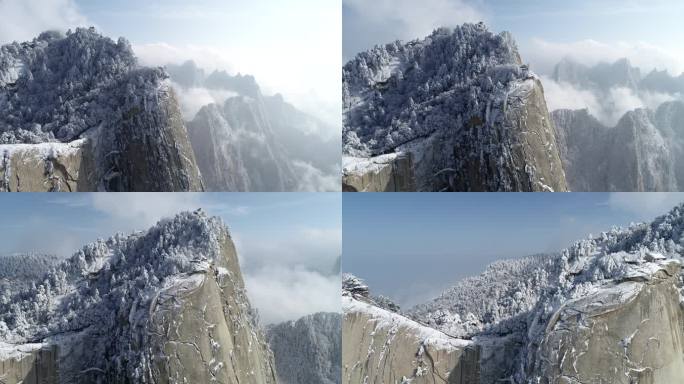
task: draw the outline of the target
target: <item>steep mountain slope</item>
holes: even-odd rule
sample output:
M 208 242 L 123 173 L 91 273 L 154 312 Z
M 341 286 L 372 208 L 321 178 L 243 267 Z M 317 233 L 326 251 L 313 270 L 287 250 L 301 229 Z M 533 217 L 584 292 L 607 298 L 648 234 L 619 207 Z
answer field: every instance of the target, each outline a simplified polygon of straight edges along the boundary
M 638 224 L 626 229 L 615 229 L 576 243 L 558 254 L 500 262 L 491 266 L 483 275 L 465 280 L 429 303 L 418 306 L 408 313 L 411 317 L 436 329 L 462 337 L 471 337 L 480 348 L 480 367 L 482 383 L 491 383 L 506 380 L 516 383 L 566 383 L 599 381 L 617 383 L 671 383 L 684 374 L 683 313 L 680 306 L 682 282 L 680 270 L 684 230 L 684 206 L 677 206 L 669 213 L 647 224 Z
M 208 75 L 190 61 L 180 65 L 167 65 L 172 79 L 185 93 L 193 89 L 206 89 L 224 97 L 216 102 L 202 107 L 196 114 L 186 117 L 191 141 L 208 190 L 253 191 L 339 190 L 338 176 L 340 168 L 340 135 L 334 135 L 332 139 L 325 138 L 326 133 L 335 131 L 321 121 L 300 111 L 285 101 L 281 95 L 265 96 L 253 77 L 248 75 L 230 75 L 222 71 L 214 71 Z
M 176 99 L 163 70 L 140 67 L 127 41 L 122 38 L 115 42 L 98 34 L 92 29 L 78 29 L 64 36 L 55 32 L 47 32 L 30 42 L 10 44 L 0 47 L 0 173 L 0 191 L 35 190 L 180 191 L 201 190 L 201 180 Z
M 558 146 L 565 166 L 567 179 L 571 189 L 575 191 L 676 191 L 680 182 L 676 175 L 682 173 L 678 165 L 681 158 L 681 142 L 672 131 L 669 137 L 665 136 L 664 114 L 676 105 L 684 105 L 680 102 L 672 102 L 655 112 L 639 109 L 626 113 L 615 127 L 605 127 L 585 110 L 556 110 L 551 115 L 557 128 Z
M 274 354 L 279 383 L 284 384 L 312 383 L 323 384 L 339 384 L 341 379 L 341 372 L 340 365 L 342 353 L 341 326 L 343 317 L 338 313 L 316 313 L 297 320 L 278 324 L 267 329 L 267 340 Z
M 417 40 L 404 44 L 396 42 L 361 53 L 343 67 L 343 152 L 345 156 L 344 183 L 348 190 L 401 190 L 411 188 L 422 191 L 452 190 L 457 191 L 562 191 L 567 188 L 556 144 L 554 129 L 549 117 L 540 80 L 521 62 L 515 43 L 509 33 L 493 34 L 482 25 L 465 24 L 452 30 L 441 28 L 423 40 Z M 412 180 L 407 182 L 388 184 L 397 173 Z M 383 161 L 375 159 L 383 155 L 394 156 Z M 408 159 L 398 165 L 394 159 Z
M 147 231 L 127 236 L 120 235 L 88 245 L 47 273 L 34 287 L 13 291 L 9 302 L 0 304 L 0 376 L 8 383 L 31 383 L 31 372 L 42 371 L 52 372 L 48 383 L 182 383 L 187 382 L 276 383 L 273 357 L 256 324 L 245 290 L 234 246 L 227 229 L 221 221 L 197 211 L 163 220 Z

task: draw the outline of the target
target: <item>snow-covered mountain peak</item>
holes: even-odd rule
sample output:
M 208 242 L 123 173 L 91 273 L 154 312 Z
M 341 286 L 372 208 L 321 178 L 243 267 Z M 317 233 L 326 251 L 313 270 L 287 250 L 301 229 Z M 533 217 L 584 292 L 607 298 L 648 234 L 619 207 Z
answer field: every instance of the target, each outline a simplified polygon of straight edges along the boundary
M 120 87 L 129 87 L 128 92 L 144 83 L 156 89 L 167 76 L 161 69 L 141 69 L 127 40 L 121 38 L 116 42 L 97 33 L 94 28 L 80 28 L 64 35 L 54 32 L 46 32 L 30 42 L 8 44 L 0 47 L 0 143 L 34 143 L 48 141 L 70 141 L 107 118 L 115 102 L 107 90 Z

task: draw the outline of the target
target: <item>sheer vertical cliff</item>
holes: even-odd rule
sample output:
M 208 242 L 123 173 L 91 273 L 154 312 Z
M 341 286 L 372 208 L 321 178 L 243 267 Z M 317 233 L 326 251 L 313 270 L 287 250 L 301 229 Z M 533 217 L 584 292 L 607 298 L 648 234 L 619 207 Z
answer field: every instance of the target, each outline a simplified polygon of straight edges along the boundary
M 0 304 L 0 376 L 8 383 L 30 383 L 31 372 L 51 371 L 49 383 L 169 383 L 210 382 L 268 384 L 277 382 L 273 356 L 257 324 L 246 295 L 234 246 L 226 227 L 217 219 L 208 217 L 200 211 L 163 220 L 153 228 L 128 237 L 120 236 L 88 245 L 27 288 L 12 292 L 9 300 Z
M 495 36 L 482 25 L 465 24 L 452 30 L 444 28 L 437 30 L 425 39 L 404 43 L 396 42 L 360 54 L 343 67 L 343 152 L 346 156 L 343 183 L 348 190 L 404 190 L 410 188 L 421 191 L 563 191 L 567 189 L 556 142 L 554 127 L 548 114 L 541 81 L 522 62 L 512 37 L 507 32 Z M 392 164 L 390 168 L 384 167 L 381 172 L 392 173 L 394 169 L 411 178 L 411 182 L 387 187 L 386 177 L 377 178 L 379 157 L 390 154 L 402 158 L 409 155 L 411 164 Z

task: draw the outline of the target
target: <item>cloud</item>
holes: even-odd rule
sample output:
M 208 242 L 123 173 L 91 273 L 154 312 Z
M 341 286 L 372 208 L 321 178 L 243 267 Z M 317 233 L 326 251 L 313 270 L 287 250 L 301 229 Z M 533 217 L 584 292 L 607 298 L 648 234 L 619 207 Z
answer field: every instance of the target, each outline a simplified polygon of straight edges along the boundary
M 341 176 L 341 172 L 335 173 L 326 173 L 306 162 L 295 160 L 293 164 L 295 168 L 295 172 L 298 176 L 299 187 L 300 191 L 329 192 L 340 191 L 341 187 L 340 180 Z
M 266 266 L 257 270 L 243 273 L 248 296 L 253 306 L 257 307 L 263 324 L 269 324 L 298 319 L 302 316 L 317 312 L 341 312 L 340 295 L 340 276 L 328 276 L 300 267 Z
M 531 63 L 532 68 L 539 73 L 550 74 L 557 63 L 565 57 L 569 57 L 578 62 L 590 66 L 596 65 L 601 62 L 614 62 L 622 58 L 627 58 L 634 66 L 638 67 L 643 71 L 648 72 L 653 69 L 666 70 L 675 75 L 684 72 L 684 50 L 680 48 L 672 48 L 655 45 L 643 42 L 624 42 L 610 43 L 589 39 L 582 40 L 565 43 L 548 41 L 540 38 L 534 38 L 529 45 L 521 45 L 522 56 Z
M 423 0 L 419 4 L 412 0 L 378 0 L 374 1 L 360 0 L 343 0 L 343 8 L 347 13 L 343 19 L 344 49 L 344 56 L 346 60 L 350 59 L 354 54 L 378 44 L 383 44 L 397 39 L 404 40 L 411 40 L 424 37 L 438 27 L 453 27 L 466 22 L 474 22 L 485 21 L 485 16 L 478 8 L 462 0 Z
M 326 273 L 332 269 L 337 256 L 341 254 L 342 238 L 342 232 L 340 228 L 323 228 L 306 227 L 288 230 L 288 236 L 258 232 L 245 233 L 234 230 L 235 236 L 239 238 L 238 249 L 246 262 L 243 266 L 246 270 L 257 270 L 266 266 L 280 265 L 285 266 L 300 266 Z M 268 241 L 263 239 L 268 237 Z
M 608 204 L 611 209 L 622 211 L 638 215 L 640 220 L 650 220 L 658 216 L 666 213 L 675 206 L 684 202 L 684 193 L 666 193 L 650 192 L 648 193 L 610 193 L 608 200 Z
M 63 31 L 80 26 L 91 26 L 86 17 L 81 14 L 77 6 L 73 0 L 0 0 L 0 44 L 15 41 L 29 41 L 45 30 L 58 30 Z
M 149 44 L 134 44 L 133 49 L 141 64 L 147 66 L 163 66 L 169 64 L 179 65 L 189 60 L 193 61 L 201 68 L 208 72 L 216 70 L 224 70 L 232 74 L 240 73 L 255 75 L 263 94 L 270 95 L 280 93 L 291 103 L 301 110 L 320 119 L 336 129 L 338 135 L 341 125 L 341 105 L 339 101 L 339 90 L 341 86 L 341 75 L 337 68 L 337 64 L 329 60 L 316 59 L 313 64 L 301 64 L 306 56 L 300 54 L 298 60 L 287 60 L 276 65 L 273 61 L 280 53 L 265 54 L 261 52 L 244 53 L 239 51 L 211 46 L 191 45 L 176 45 L 165 43 L 153 43 Z M 281 56 L 291 56 L 296 57 L 297 53 L 282 52 Z M 199 100 L 191 103 L 189 110 L 195 110 Z M 206 100 L 206 94 L 201 95 Z M 188 94 L 188 99 L 194 96 Z
M 572 84 L 564 82 L 557 82 L 545 75 L 540 75 L 544 89 L 544 94 L 546 98 L 549 111 L 560 109 L 588 109 L 592 112 L 597 111 L 601 109 L 600 104 L 596 96 L 593 92 L 576 88 Z
M 184 193 L 131 193 L 130 199 L 119 193 L 93 193 L 89 195 L 92 208 L 107 215 L 115 225 L 120 223 L 125 225 L 129 228 L 146 229 L 154 224 L 161 218 L 173 216 L 183 210 L 195 210 L 203 205 L 200 199 L 200 194 Z
M 559 109 L 586 109 L 604 125 L 608 127 L 614 127 L 626 112 L 641 108 L 655 109 L 664 102 L 680 99 L 681 95 L 644 91 L 636 92 L 628 87 L 614 87 L 608 90 L 607 93 L 579 88 L 570 83 L 564 82 L 557 82 L 545 75 L 540 75 L 549 112 Z
M 195 87 L 186 89 L 173 82 L 171 82 L 173 88 L 178 96 L 181 108 L 181 112 L 185 120 L 192 120 L 196 114 L 202 107 L 213 103 L 221 105 L 230 97 L 239 96 L 235 92 L 223 90 L 212 90 L 207 88 Z

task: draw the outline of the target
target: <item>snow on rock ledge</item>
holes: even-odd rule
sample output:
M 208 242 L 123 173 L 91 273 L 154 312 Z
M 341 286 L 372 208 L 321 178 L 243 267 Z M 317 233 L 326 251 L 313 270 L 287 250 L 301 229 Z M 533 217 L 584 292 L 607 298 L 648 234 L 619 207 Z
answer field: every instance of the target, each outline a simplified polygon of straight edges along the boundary
M 68 192 L 95 190 L 94 169 L 93 159 L 90 155 L 90 145 L 87 139 L 80 139 L 67 143 L 54 142 L 35 144 L 0 144 L 0 191 L 9 192 L 34 191 L 70 191 Z
M 453 338 L 439 331 L 424 326 L 403 316 L 361 301 L 347 294 L 342 297 L 344 315 L 343 324 L 343 336 L 344 344 L 342 360 L 342 382 L 349 384 L 365 383 L 369 384 L 394 383 L 410 383 L 415 384 L 428 383 L 479 384 L 479 349 L 470 341 Z
M 413 168 L 412 155 L 409 153 L 393 153 L 369 158 L 358 158 L 347 156 L 343 157 L 343 190 L 347 192 L 409 192 L 415 190 L 415 183 L 413 173 Z

